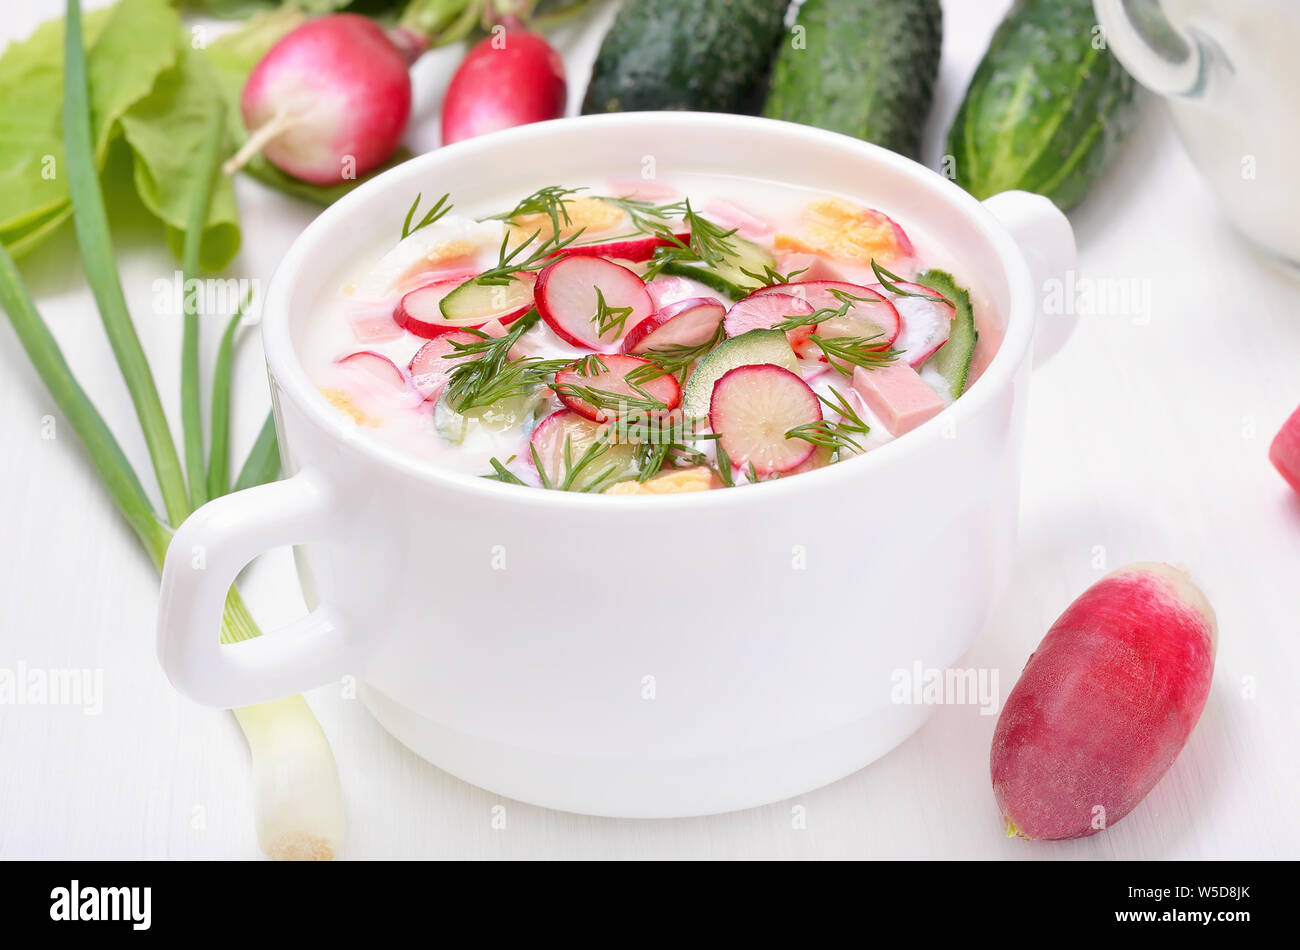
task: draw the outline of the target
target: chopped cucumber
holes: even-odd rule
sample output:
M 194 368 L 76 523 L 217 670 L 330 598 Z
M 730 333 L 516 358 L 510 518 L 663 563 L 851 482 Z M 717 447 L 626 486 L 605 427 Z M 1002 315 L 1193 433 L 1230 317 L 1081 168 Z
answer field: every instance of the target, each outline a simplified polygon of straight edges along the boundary
M 797 373 L 797 361 L 784 331 L 773 329 L 757 329 L 723 341 L 701 359 L 687 382 L 683 392 L 683 410 L 686 418 L 704 418 L 708 416 L 714 385 L 722 375 L 740 366 L 769 364 L 776 365 Z
M 939 270 L 927 270 L 916 277 L 916 282 L 930 288 L 954 303 L 956 310 L 948 339 L 924 365 L 934 367 L 947 382 L 952 399 L 959 397 L 965 389 L 978 333 L 975 328 L 973 310 L 968 291 L 958 286 L 951 274 Z
M 434 426 L 439 435 L 455 444 L 461 444 L 468 438 L 480 432 L 500 433 L 532 422 L 535 411 L 542 399 L 540 391 L 532 394 L 513 396 L 485 406 L 480 406 L 461 412 L 454 410 L 447 402 L 445 393 L 437 401 L 434 412 Z
M 469 280 L 454 289 L 441 299 L 439 306 L 444 317 L 458 325 L 477 325 L 518 312 L 532 303 L 533 281 L 512 277 L 508 283 L 497 285 L 485 285 Z

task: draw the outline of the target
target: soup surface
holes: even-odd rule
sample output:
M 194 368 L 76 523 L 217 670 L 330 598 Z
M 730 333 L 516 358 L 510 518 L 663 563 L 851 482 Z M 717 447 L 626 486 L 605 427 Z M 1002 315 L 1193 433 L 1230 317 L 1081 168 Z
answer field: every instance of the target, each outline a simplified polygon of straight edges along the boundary
M 495 208 L 457 208 L 449 195 L 431 207 L 417 203 L 389 246 L 362 260 L 319 299 L 299 352 L 314 384 L 337 411 L 403 451 L 455 471 L 554 490 L 636 494 L 731 488 L 791 476 L 860 455 L 927 422 L 966 391 L 995 351 L 1002 329 L 974 278 L 918 229 L 856 199 L 763 181 L 699 175 L 676 180 L 549 186 Z

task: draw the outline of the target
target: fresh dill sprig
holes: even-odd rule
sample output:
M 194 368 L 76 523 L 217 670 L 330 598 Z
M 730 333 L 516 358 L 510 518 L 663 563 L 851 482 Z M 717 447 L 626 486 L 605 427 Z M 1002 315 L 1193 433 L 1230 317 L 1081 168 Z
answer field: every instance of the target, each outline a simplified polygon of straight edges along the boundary
M 905 290 L 898 286 L 898 282 L 905 282 L 903 278 L 879 265 L 874 258 L 870 261 L 872 269 L 879 283 L 888 291 L 896 296 L 921 298 L 933 302 L 951 305 L 950 301 L 934 292 L 926 293 Z
M 530 451 L 543 488 L 554 490 L 597 493 L 612 484 L 621 470 L 617 463 L 611 463 L 578 486 L 577 479 L 585 472 L 589 472 L 612 445 L 612 427 L 598 433 L 595 439 L 576 461 L 573 457 L 572 435 L 566 435 L 562 456 L 562 471 L 558 482 L 553 481 L 546 473 L 545 467 L 535 446 L 530 444 Z
M 733 467 L 729 455 L 720 441 L 715 446 L 716 467 L 725 487 L 735 487 L 733 471 Z
M 513 280 L 517 280 L 516 273 L 539 270 L 546 265 L 551 257 L 571 244 L 583 233 L 583 228 L 568 237 L 560 237 L 558 233 L 542 241 L 525 257 L 523 252 L 541 236 L 541 229 L 535 231 L 524 241 L 513 248 L 509 248 L 510 234 L 505 235 L 500 246 L 497 264 L 465 282 L 485 286 L 496 286 L 507 285 Z
M 851 377 L 853 370 L 841 364 L 845 363 L 868 370 L 877 369 L 896 361 L 902 352 L 886 346 L 883 349 L 879 341 L 883 336 L 883 332 L 869 336 L 833 337 L 827 338 L 814 333 L 807 338 L 809 342 L 818 347 L 827 358 L 831 366 L 843 375 Z
M 794 278 L 806 272 L 808 268 L 800 268 L 783 275 L 770 265 L 765 264 L 762 274 L 744 268 L 740 269 L 741 273 L 753 280 L 758 285 L 756 289 L 792 283 Z
M 525 357 L 511 361 L 508 356 L 510 350 L 526 332 L 540 320 L 540 313 L 534 308 L 514 322 L 503 337 L 491 337 L 477 330 L 465 331 L 480 338 L 471 344 L 452 341 L 453 350 L 443 358 L 478 356 L 458 363 L 449 371 L 446 398 L 449 406 L 458 412 L 492 404 L 502 399 L 524 394 L 545 381 L 547 376 L 570 364 L 568 360 L 547 360 L 536 357 Z
M 822 403 L 842 417 L 840 421 L 822 420 L 795 427 L 785 433 L 786 438 L 796 438 L 838 452 L 849 450 L 860 453 L 865 450 L 852 436 L 866 436 L 870 431 L 870 427 L 856 412 L 843 395 L 835 387 L 830 387 L 831 399 L 819 393 L 818 398 Z
M 522 485 L 527 484 L 505 466 L 516 458 L 512 456 L 504 464 L 495 457 L 490 458 L 489 462 L 494 472 L 481 476 L 482 478 L 499 481 L 504 483 Z
M 595 376 L 608 371 L 608 367 L 603 358 L 602 354 L 593 353 L 582 357 L 573 363 L 574 368 L 578 375 L 585 377 Z
M 624 307 L 611 307 L 607 302 L 602 291 L 599 287 L 595 287 L 597 299 L 597 309 L 590 321 L 597 327 L 597 337 L 603 336 L 612 331 L 622 335 L 624 327 L 634 308 L 630 306 Z
M 600 411 L 622 415 L 630 411 L 654 412 L 667 410 L 667 405 L 635 385 L 636 395 L 615 392 L 597 387 L 567 382 L 554 382 L 551 387 L 561 399 L 582 400 Z
M 718 267 L 736 255 L 735 243 L 731 239 L 738 229 L 725 229 L 697 213 L 688 199 L 660 205 L 627 196 L 619 198 L 602 198 L 627 212 L 636 231 L 656 237 L 664 242 L 651 262 L 651 272 L 656 275 L 671 261 L 699 261 L 710 267 Z M 683 227 L 690 233 L 685 242 L 678 235 Z
M 778 323 L 774 324 L 774 328 L 788 331 L 802 327 L 819 324 L 840 317 L 844 317 L 860 303 L 884 303 L 880 298 L 859 296 L 840 289 L 833 289 L 829 292 L 840 302 L 839 308 L 829 307 L 818 308 L 806 315 L 790 315 Z
M 632 385 L 644 385 L 662 376 L 670 374 L 679 376 L 692 364 L 716 347 L 725 337 L 724 326 L 720 323 L 711 339 L 704 343 L 693 346 L 678 344 L 652 349 L 634 354 L 649 361 L 646 365 L 638 367 L 624 377 Z
M 422 193 L 418 193 L 405 218 L 402 231 L 402 239 L 434 223 L 452 210 L 449 193 L 442 195 L 439 199 L 423 216 L 413 227 L 412 222 L 422 199 Z
M 522 199 L 508 212 L 487 217 L 479 220 L 499 220 L 511 222 L 526 215 L 544 214 L 551 222 L 554 235 L 561 231 L 561 218 L 565 226 L 572 222 L 567 209 L 567 198 L 585 189 L 581 187 L 577 188 L 567 188 L 552 185 L 544 187 Z

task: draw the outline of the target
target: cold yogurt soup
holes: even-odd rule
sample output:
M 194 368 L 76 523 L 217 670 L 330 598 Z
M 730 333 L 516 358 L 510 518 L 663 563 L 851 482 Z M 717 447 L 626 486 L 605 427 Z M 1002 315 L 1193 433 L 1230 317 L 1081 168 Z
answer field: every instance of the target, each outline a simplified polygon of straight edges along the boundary
M 916 229 L 858 201 L 795 187 L 714 175 L 673 182 L 544 187 L 506 207 L 461 210 L 446 196 L 429 208 L 416 201 L 404 222 L 395 222 L 394 246 L 361 263 L 320 299 L 300 354 L 313 382 L 332 405 L 359 427 L 434 465 L 507 482 L 565 491 L 640 494 L 731 488 L 793 475 L 862 455 L 931 419 L 965 391 L 989 359 L 1002 330 L 978 287 Z

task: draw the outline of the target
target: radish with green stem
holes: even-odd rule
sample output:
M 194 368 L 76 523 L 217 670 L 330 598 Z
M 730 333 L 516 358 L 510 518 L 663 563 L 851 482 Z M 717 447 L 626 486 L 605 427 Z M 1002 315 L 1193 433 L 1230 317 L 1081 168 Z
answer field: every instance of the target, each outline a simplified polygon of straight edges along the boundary
M 0 246 L 0 301 L 34 367 L 84 445 L 109 494 L 139 538 L 156 567 L 161 567 L 175 527 L 190 511 L 186 483 L 150 369 L 131 322 L 122 294 L 91 144 L 89 93 L 79 2 L 68 0 L 65 36 L 64 127 L 69 192 L 73 202 L 77 238 L 88 277 L 119 366 L 136 407 L 168 513 L 166 521 L 159 517 L 113 434 L 74 377 L 50 331 L 37 310 L 7 251 Z M 253 754 L 255 806 L 259 844 L 269 856 L 283 858 L 331 858 L 341 841 L 343 822 L 341 793 L 330 747 L 302 696 L 235 711 Z M 218 456 L 216 440 L 228 417 L 230 359 L 222 359 L 214 389 L 214 448 L 205 489 L 215 497 L 228 489 L 224 446 Z M 269 419 L 236 482 L 237 490 L 275 478 L 281 467 Z M 221 624 L 221 642 L 229 643 L 261 635 L 235 587 L 230 588 Z M 190 386 L 197 368 L 188 349 L 182 362 L 183 385 Z M 214 152 L 221 125 L 213 121 L 204 154 Z M 208 204 L 209 190 L 200 187 L 194 195 L 195 204 Z M 196 211 L 190 220 L 205 220 Z
M 379 25 L 363 16 L 343 13 L 325 16 L 302 24 L 276 42 L 249 75 L 241 94 L 240 109 L 250 137 L 222 169 L 230 175 L 258 152 L 286 173 L 313 184 L 331 185 L 360 176 L 385 162 L 397 149 L 408 122 L 411 103 L 410 61 L 414 46 L 400 47 Z

